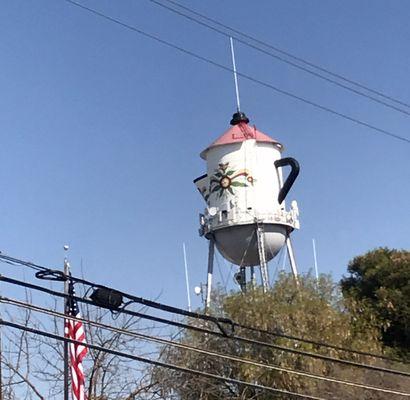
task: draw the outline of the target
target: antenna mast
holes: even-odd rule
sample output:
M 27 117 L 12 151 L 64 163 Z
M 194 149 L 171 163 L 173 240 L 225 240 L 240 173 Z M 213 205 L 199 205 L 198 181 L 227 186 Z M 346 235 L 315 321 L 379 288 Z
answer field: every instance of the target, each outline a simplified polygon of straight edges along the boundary
M 187 295 L 188 307 L 188 311 L 191 311 L 191 306 L 190 291 L 189 278 L 188 271 L 188 267 L 186 253 L 186 247 L 184 242 L 183 245 L 183 253 L 184 259 L 185 275 L 186 285 Z
M 230 37 L 230 43 L 232 62 L 234 76 L 235 88 L 236 95 L 237 111 L 240 112 L 240 102 L 239 91 L 237 74 L 236 65 L 234 48 L 233 43 L 233 39 L 234 38 Z
M 317 260 L 316 243 L 315 239 L 312 239 L 313 251 L 314 261 L 315 273 L 317 284 L 319 281 L 318 265 Z

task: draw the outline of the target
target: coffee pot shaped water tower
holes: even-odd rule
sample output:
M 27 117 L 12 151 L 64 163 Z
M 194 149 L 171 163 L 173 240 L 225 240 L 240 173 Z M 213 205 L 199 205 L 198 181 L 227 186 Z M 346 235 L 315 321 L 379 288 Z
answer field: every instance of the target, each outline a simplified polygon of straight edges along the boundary
M 286 210 L 284 201 L 299 173 L 299 163 L 291 157 L 282 158 L 283 145 L 249 124 L 249 120 L 243 112 L 237 111 L 231 121 L 231 127 L 200 154 L 207 164 L 207 173 L 197 178 L 194 182 L 206 203 L 205 211 L 200 216 L 200 234 L 209 239 L 208 279 L 206 301 L 209 306 L 212 277 L 214 245 L 226 260 L 239 266 L 243 277 L 246 279 L 245 267 L 253 268 L 259 265 L 261 269 L 261 279 L 264 290 L 269 286 L 267 263 L 276 256 L 282 247 L 286 244 L 293 273 L 297 280 L 297 271 L 289 235 L 295 229 L 299 228 L 297 201 L 292 201 L 290 210 Z M 288 166 L 292 168 L 284 181 L 282 168 Z

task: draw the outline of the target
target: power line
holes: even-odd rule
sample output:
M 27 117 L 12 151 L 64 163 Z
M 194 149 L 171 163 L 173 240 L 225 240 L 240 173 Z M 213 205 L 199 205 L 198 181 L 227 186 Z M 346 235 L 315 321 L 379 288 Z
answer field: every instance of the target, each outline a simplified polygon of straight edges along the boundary
M 179 308 L 167 305 L 125 293 L 120 291 L 115 291 L 119 294 L 129 299 L 133 302 L 135 302 L 151 308 L 159 309 L 163 311 L 197 319 L 201 319 L 206 321 L 213 322 L 221 331 L 226 337 L 229 333 L 222 324 L 230 326 L 232 331 L 234 330 L 233 323 L 230 319 L 221 317 L 216 317 L 191 311 L 189 311 Z M 36 277 L 42 279 L 57 281 L 66 281 L 68 277 L 61 271 L 48 268 L 8 256 L 0 253 L 0 260 L 3 260 L 7 263 L 12 264 L 19 264 L 36 270 Z M 105 286 L 72 276 L 70 276 L 70 279 L 77 283 L 80 283 L 95 288 L 107 289 L 112 290 L 111 288 Z
M 400 359 L 386 356 L 358 350 L 351 349 L 327 343 L 320 341 L 308 339 L 304 337 L 299 337 L 279 332 L 274 332 L 269 330 L 253 327 L 248 325 L 240 324 L 235 322 L 235 327 L 237 327 L 259 333 L 266 334 L 272 336 L 279 337 L 287 339 L 301 342 L 311 344 L 322 347 L 330 348 L 336 350 L 355 354 L 370 357 L 381 359 L 392 362 L 404 362 Z
M 332 76 L 370 92 L 386 99 L 410 108 L 410 104 L 374 89 L 370 88 L 370 87 L 327 69 L 307 60 L 297 56 L 276 46 L 263 41 L 243 32 L 229 26 L 196 11 L 173 0 L 163 0 L 165 1 L 204 19 L 214 24 L 255 42 L 266 47 L 271 49 L 292 59 L 307 65 Z
M 49 269 L 43 266 L 37 265 L 31 262 L 22 260 L 12 257 L 8 256 L 4 254 L 0 251 L 0 261 L 1 261 L 14 266 L 21 265 L 32 269 L 36 271 L 43 271 Z
M 390 389 L 369 385 L 359 383 L 341 379 L 333 378 L 284 367 L 258 362 L 250 359 L 219 353 L 211 350 L 207 350 L 181 343 L 136 332 L 132 332 L 83 318 L 70 317 L 69 319 L 82 322 L 118 333 L 135 337 L 147 341 L 180 348 L 218 358 L 237 362 L 271 370 L 283 372 L 307 378 L 319 380 L 358 388 L 368 390 L 404 396 L 410 396 L 410 394 Z M 27 303 L 12 299 L 0 296 L 0 302 L 11 304 L 16 306 L 61 318 L 68 318 L 65 314 Z
M 174 370 L 194 375 L 202 376 L 217 381 L 221 381 L 236 384 L 238 384 L 278 394 L 279 393 L 299 398 L 315 400 L 327 400 L 317 397 L 293 392 L 281 389 L 273 388 L 255 383 L 240 380 L 189 368 L 150 359 L 115 350 L 110 349 L 100 346 L 88 343 L 84 343 L 55 334 L 40 330 L 28 327 L 23 325 L 0 319 L 0 325 L 6 326 L 45 337 L 52 339 L 69 343 L 80 344 L 85 347 L 95 350 L 140 362 L 160 367 Z
M 381 359 L 392 362 L 403 362 L 402 359 L 395 358 L 369 352 L 362 351 L 335 345 L 323 342 L 287 334 L 280 331 L 272 331 L 238 323 L 227 318 L 216 318 L 217 322 L 229 324 L 233 329 L 236 327 L 264 334 L 302 342 L 354 354 Z M 177 313 L 194 318 L 198 318 L 208 320 L 214 322 L 215 317 L 211 317 L 203 314 L 192 312 L 169 306 L 138 297 L 122 292 L 117 292 L 130 299 L 149 307 L 153 307 L 164 311 Z M 61 271 L 55 270 L 30 262 L 25 261 L 0 253 L 0 262 L 5 262 L 9 264 L 26 266 L 42 273 L 43 277 L 47 277 L 54 276 L 56 280 L 64 281 L 66 278 Z M 78 283 L 93 287 L 108 288 L 105 286 L 81 279 L 77 278 L 72 276 L 71 279 Z M 28 283 L 0 276 L 0 281 L 3 280 L 13 284 L 26 286 Z M 32 289 L 45 291 L 43 287 L 29 284 Z M 59 296 L 59 292 L 50 291 L 49 293 L 46 289 L 46 293 Z M 222 330 L 222 334 L 226 335 L 226 331 Z M 90 301 L 89 304 L 95 304 Z M 82 298 L 78 298 L 80 302 Z M 222 327 L 217 325 L 219 329 Z
M 267 51 L 240 38 L 229 33 L 223 31 L 199 20 L 198 19 L 166 5 L 157 0 L 147 0 L 150 2 L 169 11 L 185 18 L 195 23 L 205 27 L 226 37 L 232 37 L 238 42 L 255 50 L 287 64 L 295 68 L 303 71 L 318 78 L 338 86 L 355 94 L 366 98 L 370 100 L 404 114 L 410 116 L 410 112 L 369 95 L 351 87 L 336 81 L 336 80 L 329 78 L 317 72 L 313 71 L 294 62 L 288 60 L 269 51 Z M 168 0 L 163 0 L 170 3 L 173 3 Z
M 237 75 L 247 80 L 286 96 L 310 105 L 321 110 L 340 117 L 362 126 L 364 126 L 376 132 L 405 142 L 410 144 L 410 139 L 404 137 L 348 115 L 300 96 L 279 88 L 271 84 L 248 75 L 237 71 Z M 196 53 L 174 44 L 155 35 L 146 32 L 140 29 L 109 16 L 94 9 L 85 6 L 72 0 L 63 0 L 68 3 L 91 13 L 116 24 L 150 39 L 167 46 L 192 57 L 226 71 L 232 73 L 233 69 Z
M 278 345 L 271 343 L 256 340 L 236 335 L 227 336 L 221 332 L 216 331 L 163 318 L 133 311 L 122 309 L 121 312 L 125 314 L 130 315 L 168 325 L 174 326 L 228 339 L 259 346 L 271 348 L 273 349 L 327 361 L 360 368 L 404 376 L 410 376 L 410 373 L 393 369 L 370 365 L 348 360 L 341 359 L 333 357 L 310 352 Z M 0 275 L 0 281 L 40 291 L 52 295 L 63 298 L 67 298 L 69 295 L 58 292 L 40 286 L 10 278 Z M 76 301 L 95 306 L 93 301 L 74 296 L 73 297 Z

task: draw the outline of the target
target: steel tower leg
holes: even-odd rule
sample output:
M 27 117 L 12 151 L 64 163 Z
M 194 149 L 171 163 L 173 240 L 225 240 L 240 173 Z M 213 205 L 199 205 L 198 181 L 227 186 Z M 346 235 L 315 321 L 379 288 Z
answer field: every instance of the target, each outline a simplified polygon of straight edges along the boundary
M 263 290 L 263 292 L 266 292 L 269 288 L 269 280 L 267 264 L 266 260 L 265 245 L 265 239 L 264 241 L 265 233 L 263 224 L 257 224 L 257 241 L 258 249 L 260 264 L 261 278 Z
M 239 285 L 241 289 L 242 292 L 245 293 L 247 288 L 246 283 L 246 268 L 242 266 L 243 267 L 239 267 L 239 270 L 236 274 L 235 272 L 234 278 Z
M 292 243 L 290 237 L 288 236 L 286 240 L 286 242 L 287 250 L 291 268 L 296 284 L 298 284 L 298 274 L 296 262 L 293 249 Z
M 212 236 L 209 240 L 208 264 L 207 282 L 206 289 L 205 310 L 208 310 L 210 306 L 211 298 L 212 281 L 213 271 L 214 256 L 215 248 L 215 244 L 214 239 Z
M 251 288 L 254 289 L 255 289 L 256 285 L 256 279 L 255 268 L 256 267 L 252 266 L 250 268 L 251 282 L 250 280 L 251 284 Z
M 244 292 L 245 293 L 247 289 L 246 280 L 246 267 L 242 266 L 240 268 L 240 273 L 239 271 L 240 277 L 240 284 L 242 292 Z

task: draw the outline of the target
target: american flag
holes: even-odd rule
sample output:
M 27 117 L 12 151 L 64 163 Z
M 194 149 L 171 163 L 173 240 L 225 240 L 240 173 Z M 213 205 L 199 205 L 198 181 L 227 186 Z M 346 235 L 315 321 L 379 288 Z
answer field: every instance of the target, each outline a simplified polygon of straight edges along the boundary
M 71 368 L 71 383 L 73 400 L 87 400 L 84 384 L 85 380 L 82 362 L 87 353 L 87 347 L 81 344 L 69 343 L 68 346 Z M 86 341 L 84 329 L 82 322 L 69 319 L 65 319 L 65 335 L 66 337 L 86 344 Z M 75 294 L 74 285 L 71 279 L 69 279 L 68 294 L 69 296 L 66 301 L 66 315 L 80 318 L 80 313 L 78 307 L 77 302 L 74 298 Z

